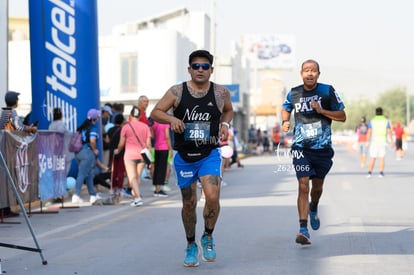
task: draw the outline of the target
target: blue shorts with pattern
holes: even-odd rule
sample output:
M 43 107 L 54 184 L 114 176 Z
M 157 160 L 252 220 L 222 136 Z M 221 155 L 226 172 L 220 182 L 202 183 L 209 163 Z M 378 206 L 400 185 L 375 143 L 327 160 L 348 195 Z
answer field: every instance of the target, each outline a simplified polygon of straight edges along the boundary
M 291 152 L 293 159 L 293 165 L 298 179 L 304 177 L 317 178 L 324 179 L 333 165 L 332 159 L 334 155 L 334 152 L 332 148 L 323 149 L 319 150 L 309 150 L 296 148 L 292 148 Z
M 208 156 L 198 161 L 194 162 L 187 162 L 183 160 L 179 153 L 175 154 L 174 161 L 174 165 L 177 177 L 177 182 L 178 186 L 182 189 L 189 187 L 193 183 L 197 181 L 200 177 L 208 175 L 212 175 L 216 176 L 221 177 L 221 172 L 222 160 L 220 152 L 218 148 L 214 148 Z

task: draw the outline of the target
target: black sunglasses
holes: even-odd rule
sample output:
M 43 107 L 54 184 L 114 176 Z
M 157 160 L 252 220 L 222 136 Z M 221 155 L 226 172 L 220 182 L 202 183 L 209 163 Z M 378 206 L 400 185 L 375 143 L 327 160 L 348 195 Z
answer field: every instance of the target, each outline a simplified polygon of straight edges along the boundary
M 191 66 L 192 69 L 195 70 L 199 70 L 200 68 L 200 67 L 204 70 L 209 70 L 211 66 L 210 64 L 206 63 L 192 63 Z

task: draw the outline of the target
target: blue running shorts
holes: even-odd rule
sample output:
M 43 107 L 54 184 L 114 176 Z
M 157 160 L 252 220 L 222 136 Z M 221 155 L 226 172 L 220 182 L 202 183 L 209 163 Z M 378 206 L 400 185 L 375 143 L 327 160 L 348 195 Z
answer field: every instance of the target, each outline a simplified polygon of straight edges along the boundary
M 293 160 L 293 164 L 296 174 L 296 178 L 310 177 L 310 179 L 315 178 L 319 178 L 323 179 L 327 175 L 333 164 L 332 159 L 334 155 L 334 152 L 332 148 L 317 150 L 305 150 L 296 148 L 292 148 L 291 152 Z
M 174 165 L 177 177 L 177 185 L 182 189 L 189 187 L 193 183 L 197 181 L 200 177 L 208 175 L 212 175 L 216 176 L 221 177 L 221 166 L 222 160 L 221 155 L 218 148 L 214 148 L 208 156 L 198 161 L 194 162 L 187 162 L 183 160 L 179 153 L 175 154 L 174 161 Z

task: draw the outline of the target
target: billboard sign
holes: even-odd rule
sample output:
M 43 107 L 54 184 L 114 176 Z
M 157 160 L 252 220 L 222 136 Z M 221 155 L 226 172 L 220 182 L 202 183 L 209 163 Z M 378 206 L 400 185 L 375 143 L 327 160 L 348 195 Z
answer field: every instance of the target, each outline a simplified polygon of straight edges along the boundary
M 71 131 L 75 130 L 80 123 L 86 118 L 87 112 L 90 108 L 99 109 L 100 102 L 99 93 L 98 39 L 97 22 L 97 0 L 29 0 L 30 45 L 32 82 L 32 107 L 31 120 L 39 120 L 39 129 L 47 129 L 53 118 L 53 111 L 54 107 L 60 107 L 64 116 L 64 120 Z
M 262 35 L 245 35 L 243 38 L 243 52 L 252 62 L 257 69 L 292 69 L 295 65 L 295 50 L 296 52 L 295 37 L 292 35 L 278 35 L 274 34 Z

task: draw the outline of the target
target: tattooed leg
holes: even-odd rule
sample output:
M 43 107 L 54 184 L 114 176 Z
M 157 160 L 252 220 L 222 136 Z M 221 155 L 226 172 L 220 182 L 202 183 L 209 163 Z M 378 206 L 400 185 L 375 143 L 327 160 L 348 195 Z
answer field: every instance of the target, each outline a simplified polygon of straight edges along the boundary
M 182 219 L 187 239 L 187 240 L 195 238 L 195 232 L 197 219 L 196 215 L 197 197 L 197 183 L 195 182 L 189 187 L 181 190 L 183 207 L 182 208 Z
M 220 185 L 221 181 L 220 177 L 211 175 L 207 175 L 200 178 L 205 196 L 205 206 L 203 211 L 203 215 L 205 224 L 205 228 L 209 229 L 211 231 L 213 230 L 217 221 L 219 215 L 220 209 L 220 201 L 219 203 L 220 195 Z

